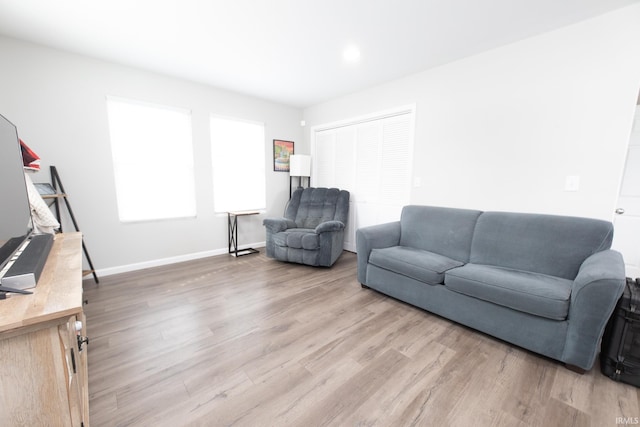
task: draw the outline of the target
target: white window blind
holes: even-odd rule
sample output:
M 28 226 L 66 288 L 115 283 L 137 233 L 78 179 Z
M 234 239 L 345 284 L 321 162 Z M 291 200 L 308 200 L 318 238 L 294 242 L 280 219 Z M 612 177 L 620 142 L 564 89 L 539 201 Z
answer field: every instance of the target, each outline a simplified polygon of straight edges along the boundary
M 227 118 L 212 116 L 210 120 L 213 174 L 214 202 L 214 211 L 219 212 L 257 210 L 266 209 L 265 156 L 265 137 L 263 124 Z
M 107 107 L 119 218 L 124 222 L 164 219 L 196 216 L 194 165 L 192 141 L 191 115 L 189 111 L 171 107 L 149 104 L 132 100 L 107 97 Z

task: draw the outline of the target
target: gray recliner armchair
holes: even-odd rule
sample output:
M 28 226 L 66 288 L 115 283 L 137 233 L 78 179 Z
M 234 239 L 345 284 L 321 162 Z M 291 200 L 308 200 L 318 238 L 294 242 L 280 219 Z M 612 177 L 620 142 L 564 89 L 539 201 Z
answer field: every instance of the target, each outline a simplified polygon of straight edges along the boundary
M 263 224 L 266 228 L 266 252 L 267 256 L 281 261 L 292 262 L 314 266 L 331 267 L 343 252 L 344 238 L 344 230 L 347 223 L 349 207 L 349 191 L 333 188 L 298 188 L 293 194 L 286 208 L 283 218 L 265 218 Z

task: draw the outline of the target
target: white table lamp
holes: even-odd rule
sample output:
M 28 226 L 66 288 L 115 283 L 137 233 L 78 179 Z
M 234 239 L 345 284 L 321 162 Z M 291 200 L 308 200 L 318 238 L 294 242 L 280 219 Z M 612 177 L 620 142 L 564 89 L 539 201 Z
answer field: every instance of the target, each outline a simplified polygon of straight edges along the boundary
M 305 177 L 307 178 L 308 186 L 310 186 L 311 164 L 311 156 L 307 155 L 294 155 L 296 154 L 290 156 L 290 197 L 292 192 L 291 177 L 298 177 L 298 188 L 302 188 L 302 178 Z

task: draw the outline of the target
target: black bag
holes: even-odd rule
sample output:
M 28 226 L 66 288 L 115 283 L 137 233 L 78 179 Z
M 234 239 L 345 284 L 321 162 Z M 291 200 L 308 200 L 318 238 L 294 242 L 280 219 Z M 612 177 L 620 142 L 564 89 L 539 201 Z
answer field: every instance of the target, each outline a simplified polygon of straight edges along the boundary
M 627 277 L 625 290 L 616 307 L 605 329 L 603 336 L 601 347 L 600 361 L 602 373 L 616 381 L 620 381 L 640 387 L 640 278 L 632 279 Z

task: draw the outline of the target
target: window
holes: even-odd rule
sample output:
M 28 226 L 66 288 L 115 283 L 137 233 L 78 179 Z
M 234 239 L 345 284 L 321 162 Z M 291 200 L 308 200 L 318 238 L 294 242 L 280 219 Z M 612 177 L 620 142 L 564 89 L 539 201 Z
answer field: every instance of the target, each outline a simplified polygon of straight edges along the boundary
M 265 176 L 265 147 L 264 124 L 212 116 L 210 121 L 211 133 L 214 199 L 214 211 L 220 212 L 254 210 L 265 209 L 266 205 Z
M 119 217 L 121 221 L 127 222 L 188 217 L 196 217 L 196 211 L 193 150 L 192 143 L 191 114 L 185 110 L 112 97 L 107 97 L 107 106 Z

